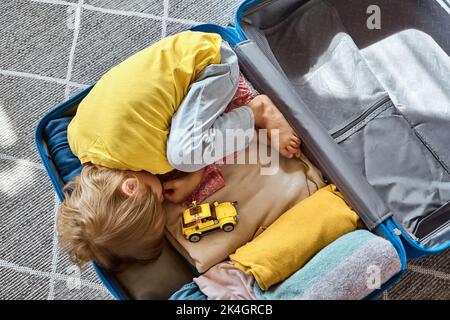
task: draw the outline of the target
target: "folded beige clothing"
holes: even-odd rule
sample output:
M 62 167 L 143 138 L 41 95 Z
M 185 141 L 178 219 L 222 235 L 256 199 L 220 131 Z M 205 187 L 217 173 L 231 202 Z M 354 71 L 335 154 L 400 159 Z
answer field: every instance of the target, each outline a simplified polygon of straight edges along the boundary
M 224 232 L 220 230 L 204 235 L 200 242 L 192 243 L 183 237 L 180 224 L 181 214 L 185 207 L 181 205 L 177 205 L 170 203 L 165 204 L 168 217 L 166 227 L 166 236 L 171 243 L 200 273 L 204 272 L 214 265 L 221 262 L 237 249 L 251 240 L 263 229 L 267 227 L 291 207 L 306 198 L 325 185 L 320 173 L 309 161 L 306 157 L 302 156 L 301 159 L 288 159 L 279 157 L 279 170 L 273 175 L 261 175 L 261 164 L 230 164 L 223 166 L 222 170 L 226 182 L 226 186 L 208 198 L 203 202 L 226 201 L 238 201 L 239 220 L 233 232 Z M 243 151 L 247 157 L 254 156 L 250 148 Z

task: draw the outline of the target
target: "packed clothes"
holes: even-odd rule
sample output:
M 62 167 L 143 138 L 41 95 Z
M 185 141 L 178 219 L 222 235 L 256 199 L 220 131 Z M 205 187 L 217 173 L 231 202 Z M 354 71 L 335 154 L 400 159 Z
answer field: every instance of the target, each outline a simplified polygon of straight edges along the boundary
M 401 267 L 400 259 L 393 245 L 388 241 L 365 230 L 357 230 L 341 237 L 327 246 L 311 259 L 307 264 L 281 283 L 272 287 L 266 291 L 261 290 L 257 284 L 254 285 L 254 292 L 257 299 L 278 300 L 288 300 L 292 299 L 307 300 L 357 300 L 365 298 L 376 289 L 400 271 Z
M 289 277 L 280 283 L 266 290 L 262 290 L 251 274 L 247 274 L 236 268 L 231 261 L 225 261 L 216 265 L 205 273 L 193 279 L 193 282 L 185 286 L 172 296 L 172 299 L 194 299 L 223 300 L 355 300 L 364 299 L 398 273 L 401 269 L 401 263 L 398 253 L 390 242 L 366 230 L 356 230 L 340 237 L 324 248 L 302 267 Z
M 348 205 L 334 185 L 328 185 L 288 210 L 255 239 L 238 249 L 230 257 L 236 267 L 247 274 L 252 274 L 262 290 L 267 290 L 272 286 L 284 280 L 301 268 L 319 251 L 341 236 L 358 228 L 361 224 L 359 217 Z
M 210 268 L 223 261 L 240 247 L 250 241 L 263 229 L 268 227 L 281 215 L 294 205 L 311 195 L 325 185 L 319 170 L 312 165 L 306 157 L 302 156 L 301 159 L 288 159 L 280 157 L 277 172 L 272 175 L 261 175 L 262 163 L 244 165 L 229 164 L 221 168 L 227 185 L 203 201 L 213 203 L 211 202 L 238 201 L 237 210 L 240 217 L 234 231 L 226 233 L 220 230 L 209 233 L 196 243 L 192 243 L 182 235 L 180 225 L 181 213 L 186 209 L 185 205 L 168 203 L 164 204 L 167 215 L 166 230 L 166 236 L 170 242 L 184 258 L 190 262 L 201 274 Z M 247 158 L 255 156 L 257 150 L 245 149 L 244 153 Z
M 233 263 L 230 261 L 225 261 L 214 266 L 205 273 L 199 277 L 194 278 L 194 282 L 198 285 L 199 289 L 207 296 L 208 300 L 254 300 L 255 296 L 253 290 L 254 279 L 252 275 L 247 275 L 241 271 L 234 267 Z

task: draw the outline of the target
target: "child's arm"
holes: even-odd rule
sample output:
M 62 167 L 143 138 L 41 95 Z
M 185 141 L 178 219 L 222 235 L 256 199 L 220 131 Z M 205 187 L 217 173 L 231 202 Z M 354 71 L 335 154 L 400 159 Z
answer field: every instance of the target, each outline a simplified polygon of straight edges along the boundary
M 193 172 L 180 178 L 168 181 L 163 183 L 164 197 L 167 200 L 174 203 L 180 203 L 187 199 L 198 187 L 202 179 L 204 173 L 204 169 Z

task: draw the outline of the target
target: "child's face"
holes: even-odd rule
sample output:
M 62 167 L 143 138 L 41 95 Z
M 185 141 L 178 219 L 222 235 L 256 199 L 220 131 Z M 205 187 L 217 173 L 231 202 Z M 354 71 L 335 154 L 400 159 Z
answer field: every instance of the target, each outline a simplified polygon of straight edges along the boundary
M 138 172 L 134 172 L 138 178 L 142 181 L 148 186 L 150 187 L 157 197 L 161 203 L 164 199 L 163 194 L 163 190 L 162 185 L 159 179 L 155 175 L 145 171 L 140 171 Z

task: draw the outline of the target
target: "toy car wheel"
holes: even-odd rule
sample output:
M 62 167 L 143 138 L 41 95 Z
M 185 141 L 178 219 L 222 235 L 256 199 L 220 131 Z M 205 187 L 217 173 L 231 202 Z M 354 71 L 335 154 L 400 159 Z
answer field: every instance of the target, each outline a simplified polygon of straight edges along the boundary
M 194 242 L 194 243 L 200 241 L 201 237 L 201 236 L 197 234 L 193 234 L 195 235 L 191 235 L 189 238 L 189 241 Z
M 231 223 L 226 223 L 228 224 L 224 224 L 222 228 L 224 230 L 222 231 L 229 232 L 230 232 L 234 230 L 234 225 Z

